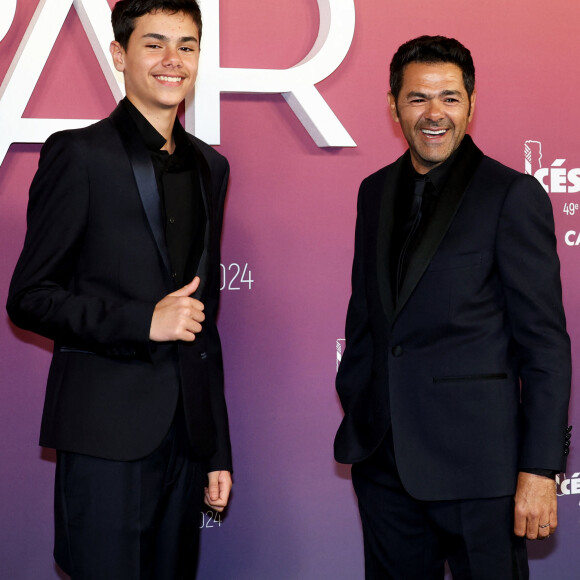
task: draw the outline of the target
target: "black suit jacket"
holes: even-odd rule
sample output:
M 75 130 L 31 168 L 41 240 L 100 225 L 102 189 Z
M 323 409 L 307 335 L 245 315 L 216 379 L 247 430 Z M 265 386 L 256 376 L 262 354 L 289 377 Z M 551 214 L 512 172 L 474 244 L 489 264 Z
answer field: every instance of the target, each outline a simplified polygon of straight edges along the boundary
M 227 160 L 210 147 L 191 135 L 207 217 L 205 244 L 198 271 L 202 283 L 195 296 L 205 304 L 206 319 L 201 332 L 193 343 L 154 343 L 148 338 L 155 303 L 174 290 L 161 217 L 160 200 L 150 155 L 122 102 L 110 117 L 85 129 L 56 133 L 42 147 L 38 171 L 32 183 L 27 216 L 28 226 L 24 247 L 11 281 L 7 309 L 14 324 L 54 340 L 54 352 L 48 379 L 40 442 L 44 446 L 118 460 L 132 460 L 146 455 L 155 449 L 171 426 L 181 386 L 185 412 L 194 450 L 199 459 L 208 459 L 210 469 L 231 469 L 231 461 L 220 342 L 216 324 L 220 282 L 220 239 L 225 195 L 229 172 Z
M 519 468 L 563 470 L 565 466 L 567 413 L 570 389 L 570 345 L 565 325 L 551 202 L 535 178 L 518 173 L 483 155 L 466 135 L 467 141 L 459 154 L 424 233 L 410 260 L 398 302 L 392 296 L 389 259 L 396 187 L 403 167 L 403 157 L 364 180 L 359 193 L 351 298 L 347 314 L 346 345 L 337 378 L 337 388 L 345 414 L 334 443 L 337 461 L 352 463 L 366 459 L 377 447 L 391 425 L 398 470 L 405 488 L 418 499 L 435 500 L 501 496 L 514 493 Z

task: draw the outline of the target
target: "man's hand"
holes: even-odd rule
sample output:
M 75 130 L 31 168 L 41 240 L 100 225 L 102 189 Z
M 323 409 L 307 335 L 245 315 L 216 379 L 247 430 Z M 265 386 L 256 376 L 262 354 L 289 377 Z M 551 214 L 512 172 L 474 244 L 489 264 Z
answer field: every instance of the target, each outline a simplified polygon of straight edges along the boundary
M 539 475 L 523 472 L 519 472 L 515 498 L 515 509 L 514 532 L 517 536 L 524 537 L 528 539 L 545 539 L 557 529 L 557 499 L 555 482 L 551 478 Z
M 215 471 L 208 473 L 208 487 L 205 487 L 205 502 L 209 507 L 218 512 L 222 512 L 227 505 L 232 485 L 232 479 L 229 471 Z
M 180 340 L 190 342 L 195 339 L 195 334 L 202 330 L 201 324 L 205 319 L 203 303 L 196 299 L 190 297 L 198 288 L 200 281 L 200 277 L 195 277 L 190 283 L 165 297 L 156 304 L 152 318 L 150 330 L 150 339 L 157 342 L 174 341 Z

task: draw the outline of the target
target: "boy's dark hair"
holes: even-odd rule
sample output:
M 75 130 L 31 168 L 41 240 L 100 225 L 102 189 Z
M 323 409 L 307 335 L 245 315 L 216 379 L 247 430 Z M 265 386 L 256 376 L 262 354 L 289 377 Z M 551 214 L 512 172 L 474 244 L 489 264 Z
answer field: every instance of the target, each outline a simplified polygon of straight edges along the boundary
M 201 41 L 202 25 L 201 12 L 196 0 L 119 0 L 115 5 L 112 12 L 112 23 L 115 39 L 126 51 L 130 37 L 135 28 L 135 19 L 147 14 L 159 11 L 172 14 L 182 12 L 190 16 L 197 26 L 199 35 L 199 41 Z
M 442 36 L 429 36 L 425 35 L 411 40 L 401 45 L 393 57 L 390 66 L 390 89 L 396 101 L 402 86 L 403 76 L 405 67 L 412 62 L 429 63 L 451 63 L 456 65 L 462 70 L 463 80 L 468 96 L 471 97 L 475 86 L 475 70 L 470 51 L 455 39 Z

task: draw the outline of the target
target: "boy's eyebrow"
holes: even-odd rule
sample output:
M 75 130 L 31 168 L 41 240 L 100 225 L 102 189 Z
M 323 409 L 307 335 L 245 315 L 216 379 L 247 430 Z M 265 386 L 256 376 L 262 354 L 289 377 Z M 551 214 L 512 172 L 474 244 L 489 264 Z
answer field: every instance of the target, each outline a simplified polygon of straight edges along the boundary
M 170 40 L 167 36 L 161 34 L 155 33 L 147 33 L 142 36 L 142 38 L 152 38 L 161 41 L 166 42 Z M 186 36 L 178 39 L 179 42 L 198 42 L 197 37 L 193 36 Z

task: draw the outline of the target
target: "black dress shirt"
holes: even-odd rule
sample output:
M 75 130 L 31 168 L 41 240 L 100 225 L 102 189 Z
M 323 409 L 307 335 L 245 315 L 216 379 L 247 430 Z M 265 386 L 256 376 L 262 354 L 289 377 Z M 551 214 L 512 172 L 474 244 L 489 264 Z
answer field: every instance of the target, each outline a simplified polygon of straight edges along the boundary
M 126 97 L 124 103 L 146 145 L 150 152 L 154 168 L 161 204 L 162 217 L 165 231 L 165 239 L 172 268 L 172 275 L 176 289 L 188 283 L 193 279 L 203 251 L 206 219 L 206 214 L 199 181 L 199 177 L 193 145 L 177 118 L 173 132 L 176 147 L 173 155 L 161 148 L 166 144 L 166 140 L 149 122 Z
M 419 174 L 413 167 L 409 150 L 405 155 L 403 171 L 397 189 L 397 197 L 395 201 L 395 217 L 390 259 L 393 296 L 397 297 L 406 273 L 409 259 L 419 243 L 431 216 L 436 206 L 439 193 L 445 184 L 459 151 L 463 144 L 446 160 L 440 165 L 434 168 L 426 174 Z M 418 189 L 422 189 L 421 202 L 416 204 L 417 198 L 415 194 Z

